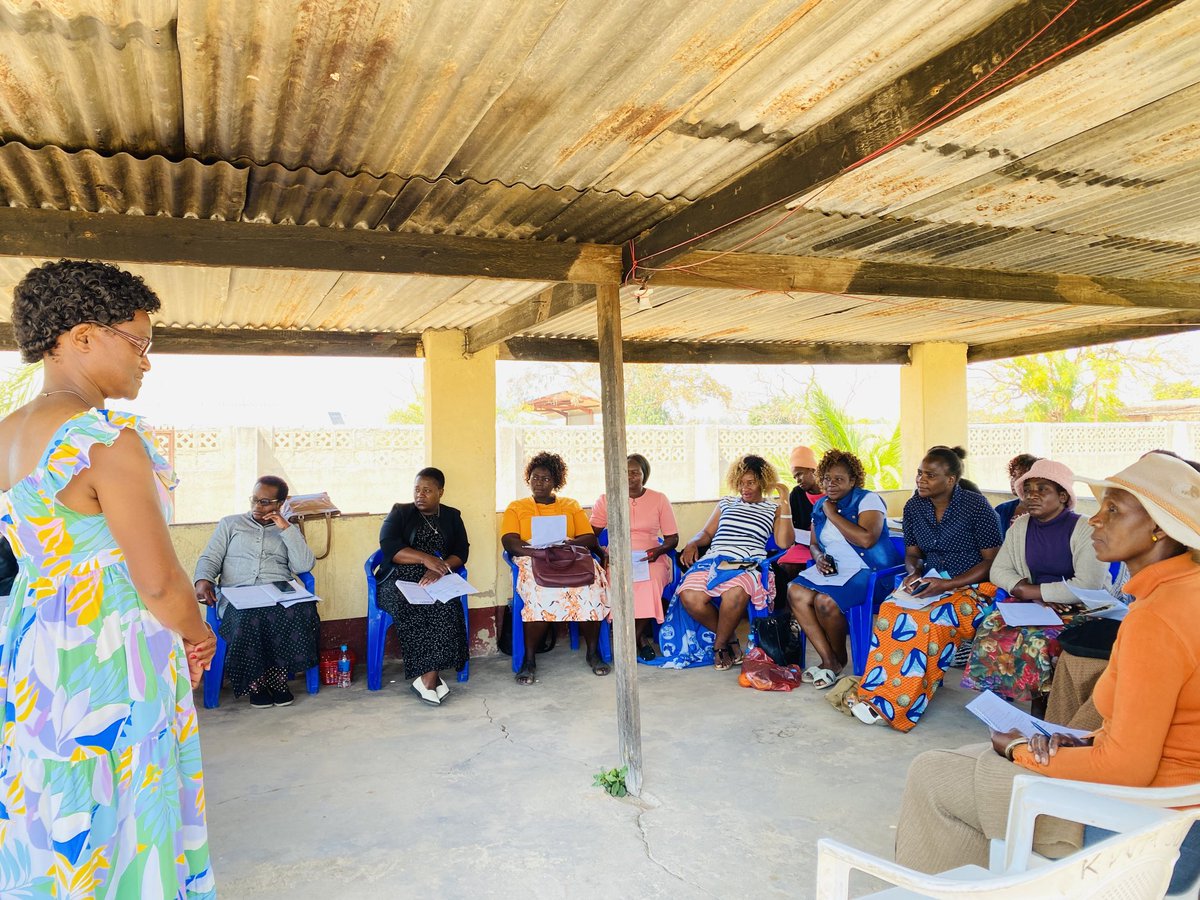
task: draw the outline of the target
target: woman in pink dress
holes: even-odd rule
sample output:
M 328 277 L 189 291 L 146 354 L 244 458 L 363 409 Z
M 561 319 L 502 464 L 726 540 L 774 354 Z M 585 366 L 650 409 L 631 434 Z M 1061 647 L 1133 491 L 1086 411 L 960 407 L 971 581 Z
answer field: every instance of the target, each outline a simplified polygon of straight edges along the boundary
M 650 472 L 649 461 L 639 453 L 627 456 L 632 550 L 636 553 L 644 551 L 649 564 L 650 580 L 634 581 L 634 608 L 640 659 L 653 660 L 657 654 L 651 633 L 650 621 L 663 622 L 662 594 L 672 575 L 670 558 L 666 554 L 678 545 L 678 529 L 670 502 L 664 494 L 646 487 Z M 607 526 L 608 520 L 606 495 L 602 494 L 596 501 L 591 512 L 590 521 L 597 534 Z

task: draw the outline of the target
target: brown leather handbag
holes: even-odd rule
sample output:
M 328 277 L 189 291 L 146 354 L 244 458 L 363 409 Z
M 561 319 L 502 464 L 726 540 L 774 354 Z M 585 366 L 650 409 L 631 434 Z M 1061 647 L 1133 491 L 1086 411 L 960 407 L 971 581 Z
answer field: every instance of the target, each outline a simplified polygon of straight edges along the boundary
M 581 546 L 569 544 L 560 544 L 542 548 L 533 549 L 529 551 L 532 562 L 532 574 L 535 581 L 539 586 L 557 588 L 589 586 L 595 581 L 595 567 L 593 558 L 588 550 Z

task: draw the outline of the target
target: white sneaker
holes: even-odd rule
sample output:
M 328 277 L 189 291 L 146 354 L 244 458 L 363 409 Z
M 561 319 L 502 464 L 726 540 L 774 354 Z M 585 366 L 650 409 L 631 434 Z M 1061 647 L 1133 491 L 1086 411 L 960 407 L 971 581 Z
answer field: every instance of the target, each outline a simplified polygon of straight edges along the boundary
M 413 681 L 411 688 L 415 694 L 422 700 L 432 705 L 440 705 L 440 698 L 436 691 L 425 687 L 420 676 Z
M 439 702 L 449 694 L 450 690 L 444 681 L 439 677 L 439 683 L 434 689 L 439 701 Z

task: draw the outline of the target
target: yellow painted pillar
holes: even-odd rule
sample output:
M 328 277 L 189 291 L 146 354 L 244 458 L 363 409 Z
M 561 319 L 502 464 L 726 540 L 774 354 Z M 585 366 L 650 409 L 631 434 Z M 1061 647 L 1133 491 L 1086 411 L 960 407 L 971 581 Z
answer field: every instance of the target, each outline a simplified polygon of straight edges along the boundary
M 492 606 L 495 602 L 496 567 L 499 556 L 498 523 L 496 513 L 496 403 L 496 345 L 469 356 L 465 354 L 464 332 L 456 330 L 424 331 L 421 341 L 424 357 L 424 391 L 426 464 L 441 469 L 447 478 L 443 502 L 461 511 L 471 547 L 468 563 L 469 581 L 482 592 L 471 597 L 471 606 Z
M 968 435 L 967 421 L 966 344 L 938 342 L 918 344 L 911 346 L 911 364 L 901 367 L 901 417 L 902 473 L 904 487 L 911 488 L 919 462 L 929 447 L 937 444 L 966 446 Z

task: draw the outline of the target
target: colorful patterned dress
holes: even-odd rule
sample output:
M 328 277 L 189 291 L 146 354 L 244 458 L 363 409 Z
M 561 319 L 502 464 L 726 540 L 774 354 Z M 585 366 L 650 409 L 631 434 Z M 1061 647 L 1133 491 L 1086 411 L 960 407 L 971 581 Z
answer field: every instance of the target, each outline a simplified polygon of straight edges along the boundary
M 174 477 L 135 415 L 93 409 L 77 414 L 59 428 L 34 472 L 0 496 L 0 517 L 21 567 L 0 623 L 0 896 L 7 898 L 208 898 L 216 896 L 208 849 L 199 737 L 183 642 L 147 611 L 131 581 L 128 567 L 103 515 L 82 515 L 57 503 L 55 498 L 75 474 L 89 467 L 92 448 L 111 445 L 126 428 L 141 436 L 158 479 L 165 512 Z

